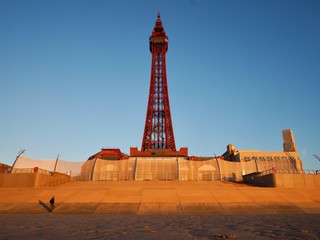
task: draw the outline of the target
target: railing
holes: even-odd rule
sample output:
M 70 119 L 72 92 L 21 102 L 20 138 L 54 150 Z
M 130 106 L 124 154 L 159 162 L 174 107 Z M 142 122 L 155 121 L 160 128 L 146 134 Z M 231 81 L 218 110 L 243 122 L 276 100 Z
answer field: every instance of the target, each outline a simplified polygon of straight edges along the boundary
M 70 178 L 70 181 L 91 181 L 92 177 L 91 179 L 91 174 L 81 174 L 83 175 L 78 175 Z
M 189 173 L 180 171 L 178 180 L 183 181 L 220 181 L 221 178 L 224 181 L 234 181 L 232 173 L 230 176 L 226 174 L 223 174 L 220 178 L 220 174 L 213 173 L 208 171 L 209 172 L 197 173 Z
M 50 176 L 54 174 L 53 172 L 46 170 L 38 168 L 36 171 L 34 168 L 14 168 L 16 169 L 12 169 L 11 173 L 14 174 L 31 173 L 38 173 L 46 175 L 50 175 Z
M 184 173 L 180 172 L 178 180 L 176 173 L 167 173 L 150 173 L 138 174 L 139 178 L 134 179 L 132 173 L 123 174 L 121 173 L 103 173 L 87 174 L 76 176 L 71 178 L 70 181 L 91 181 L 91 179 L 94 181 L 152 181 L 220 181 L 220 175 L 207 172 L 208 173 L 200 173 L 194 174 Z M 234 174 L 223 174 L 221 177 L 222 181 L 236 181 Z
M 92 175 L 92 179 L 94 180 L 98 180 L 98 181 L 102 180 L 117 181 L 123 181 L 134 180 L 133 178 L 133 174 L 130 170 L 130 172 L 113 172 L 99 173 L 95 173 Z
M 70 179 L 72 181 L 130 181 L 134 180 L 132 172 L 125 173 L 119 172 L 113 173 L 107 172 L 105 173 L 86 174 L 78 175 L 80 176 L 75 176 Z
M 53 181 L 43 184 L 40 185 L 40 187 L 52 187 L 65 183 L 70 181 L 70 179 L 68 178 L 60 178 L 62 179 L 58 179 L 54 181 Z
M 273 173 L 288 174 L 305 174 L 309 175 L 313 174 L 314 175 L 318 175 L 320 174 L 320 170 L 299 170 L 281 169 L 277 169 L 273 168 L 275 169 L 269 169 L 264 171 L 259 174 L 264 175 L 265 175 Z
M 136 179 L 134 180 L 141 181 L 173 181 L 178 180 L 177 177 L 176 173 L 171 173 L 167 172 L 163 173 L 154 173 L 151 172 L 147 173 L 140 173 L 136 175 Z

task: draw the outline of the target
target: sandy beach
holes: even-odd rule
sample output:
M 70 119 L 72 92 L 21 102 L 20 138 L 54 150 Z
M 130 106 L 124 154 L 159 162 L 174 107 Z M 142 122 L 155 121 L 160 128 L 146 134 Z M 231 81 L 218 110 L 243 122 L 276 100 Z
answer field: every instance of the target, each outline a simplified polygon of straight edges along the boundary
M 157 240 L 164 239 L 272 239 L 284 239 L 301 240 L 320 239 L 320 214 L 308 214 L 298 215 L 294 214 L 284 215 L 246 215 L 182 216 L 150 215 L 146 216 L 130 215 L 81 214 L 2 214 L 0 217 L 0 239 L 107 239 L 153 239 Z

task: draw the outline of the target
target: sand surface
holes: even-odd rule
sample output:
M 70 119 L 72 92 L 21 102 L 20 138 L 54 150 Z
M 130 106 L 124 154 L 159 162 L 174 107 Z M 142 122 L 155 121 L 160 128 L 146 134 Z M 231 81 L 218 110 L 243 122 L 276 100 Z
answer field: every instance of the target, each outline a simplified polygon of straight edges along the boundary
M 294 214 L 284 215 L 248 215 L 194 216 L 179 216 L 151 215 L 147 216 L 131 215 L 82 214 L 57 214 L 49 213 L 47 214 L 4 214 L 0 215 L 0 239 L 107 239 L 197 239 L 293 239 L 297 240 L 308 239 L 320 239 L 320 214 L 306 214 L 298 215 Z

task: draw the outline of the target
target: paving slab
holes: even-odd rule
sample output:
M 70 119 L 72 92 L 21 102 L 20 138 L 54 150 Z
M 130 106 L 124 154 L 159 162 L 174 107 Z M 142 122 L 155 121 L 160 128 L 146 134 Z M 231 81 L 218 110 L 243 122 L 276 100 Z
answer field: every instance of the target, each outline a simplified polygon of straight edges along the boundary
M 69 203 L 79 203 L 79 202 L 83 203 L 87 203 L 100 202 L 107 193 L 108 189 L 103 190 L 99 189 L 90 189 L 86 188 L 88 189 L 69 189 L 69 192 L 64 189 L 59 191 L 60 190 L 55 190 L 55 197 L 56 201 L 60 202 Z
M 172 202 L 176 203 L 179 202 L 176 189 L 174 188 L 169 188 L 171 189 L 165 188 L 167 189 L 159 188 L 160 189 L 152 188 L 142 189 L 141 202 L 142 203 L 151 203 L 156 202 L 154 203 L 161 202 Z
M 279 193 L 278 189 L 272 188 L 242 188 L 238 190 L 240 191 L 249 198 L 250 198 L 252 202 L 261 203 L 271 203 L 282 202 L 286 202 L 286 201 Z
M 99 203 L 65 203 L 61 204 L 57 204 L 55 209 L 54 209 L 52 213 L 61 214 L 92 214 L 95 212 L 99 205 Z
M 138 188 L 129 189 L 125 188 L 126 189 L 119 188 L 115 188 L 117 189 L 112 189 L 106 193 L 102 200 L 100 201 L 103 203 L 139 203 L 141 202 L 141 198 L 142 190 Z
M 147 203 L 149 202 L 144 202 L 140 204 L 139 209 L 139 214 L 144 215 L 168 215 L 172 214 L 174 215 L 178 215 L 182 214 L 182 210 L 180 204 L 176 203 L 162 202 L 153 202 Z
M 312 203 L 315 201 L 305 195 L 300 193 L 299 192 L 292 189 L 284 189 L 281 191 L 277 192 L 277 195 L 282 198 L 291 203 L 302 203 L 300 202 L 308 203 Z M 320 197 L 319 195 L 319 199 L 320 201 Z
M 237 189 L 232 188 L 228 189 L 230 188 L 226 189 L 221 189 L 218 191 L 212 190 L 210 191 L 211 193 L 219 203 L 231 203 L 236 201 L 237 202 L 252 202 L 252 198 L 251 200 L 248 195 Z

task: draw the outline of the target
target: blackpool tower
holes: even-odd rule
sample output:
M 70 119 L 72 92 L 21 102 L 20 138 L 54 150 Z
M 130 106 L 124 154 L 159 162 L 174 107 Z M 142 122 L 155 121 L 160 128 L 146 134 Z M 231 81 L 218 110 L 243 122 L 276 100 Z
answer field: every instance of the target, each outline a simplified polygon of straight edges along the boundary
M 171 116 L 169 99 L 167 78 L 166 65 L 166 55 L 168 48 L 168 38 L 165 32 L 159 12 L 158 14 L 156 22 L 149 40 L 149 47 L 152 55 L 151 68 L 150 84 L 146 118 L 142 142 L 141 151 L 140 151 L 135 147 L 130 148 L 130 156 L 184 156 L 188 156 L 188 148 L 184 147 L 177 151 L 176 148 Z
M 152 55 L 151 71 L 149 95 L 146 118 L 141 150 L 144 151 L 152 149 L 169 149 L 175 151 L 176 149 L 171 116 L 168 91 L 166 67 L 166 53 L 168 49 L 168 38 L 165 33 L 159 12 L 157 18 L 151 37 L 150 35 L 149 41 L 150 51 Z

